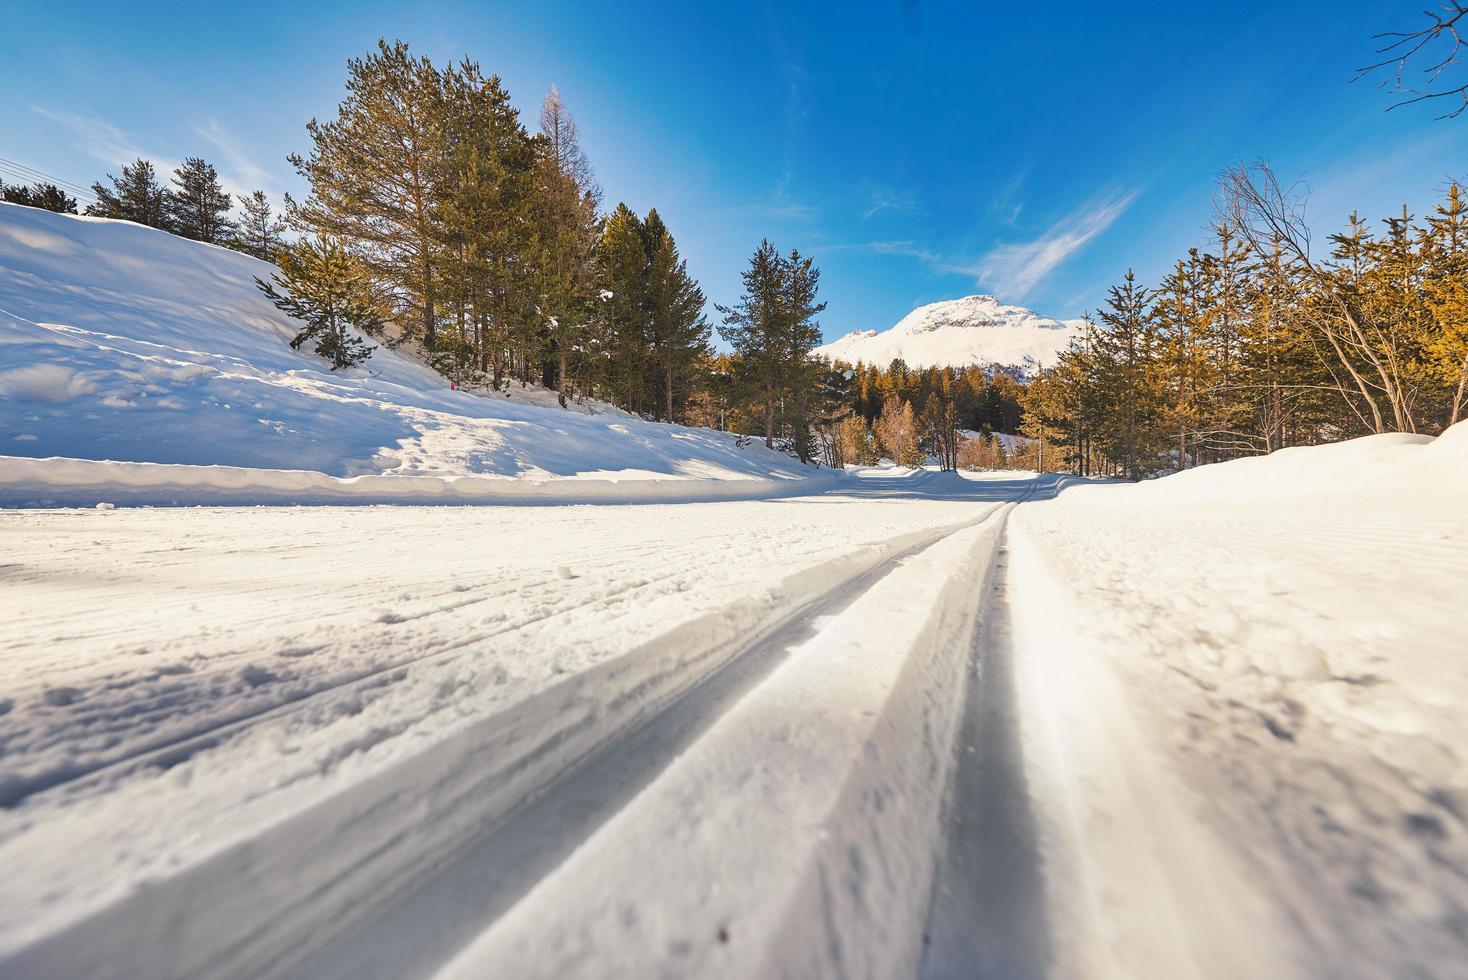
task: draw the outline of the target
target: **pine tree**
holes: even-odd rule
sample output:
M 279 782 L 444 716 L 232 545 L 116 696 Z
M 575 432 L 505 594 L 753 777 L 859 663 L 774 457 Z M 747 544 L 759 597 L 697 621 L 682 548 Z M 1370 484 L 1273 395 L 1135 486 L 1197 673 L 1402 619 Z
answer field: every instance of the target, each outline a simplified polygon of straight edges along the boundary
M 619 204 L 605 220 L 598 252 L 600 282 L 604 299 L 600 305 L 600 318 L 605 327 L 608 380 L 617 402 L 630 411 L 644 411 L 652 401 L 646 368 L 651 360 L 652 345 L 648 320 L 647 273 L 648 262 L 643 224 L 634 212 L 623 203 Z
M 445 300 L 452 309 L 454 340 L 451 351 L 456 379 L 468 369 L 490 377 L 497 391 L 503 379 L 518 336 L 522 338 L 535 318 L 540 286 L 534 271 L 539 261 L 531 204 L 536 188 L 535 149 L 498 77 L 483 75 L 478 65 L 466 58 L 444 74 L 444 126 L 450 164 L 448 177 L 440 184 L 437 221 Z
M 1172 273 L 1163 280 L 1159 293 L 1158 313 L 1164 394 L 1168 426 L 1177 437 L 1176 468 L 1180 470 L 1201 461 L 1202 442 L 1206 435 L 1204 393 L 1211 387 L 1208 334 L 1211 323 L 1202 258 L 1197 249 L 1191 249 L 1187 260 L 1178 260 Z
M 106 175 L 111 187 L 106 187 L 100 182 L 94 183 L 91 189 L 97 201 L 85 209 L 87 215 L 131 221 L 157 228 L 168 229 L 168 191 L 159 184 L 152 163 L 141 158 L 131 164 L 125 165 L 120 178 Z
M 752 384 L 760 393 L 764 439 L 767 447 L 773 447 L 776 411 L 785 372 L 786 358 L 783 262 L 775 249 L 766 239 L 752 256 L 749 267 L 742 275 L 744 291 L 738 303 L 732 307 L 715 306 L 724 317 L 719 333 L 733 348 Z
M 1463 418 L 1468 399 L 1468 206 L 1463 202 L 1459 184 L 1452 183 L 1445 203 L 1437 205 L 1423 236 L 1422 249 L 1428 273 L 1421 285 L 1437 328 L 1426 342 L 1425 355 L 1429 370 L 1451 390 L 1450 408 L 1447 414 L 1447 425 L 1453 425 Z
M 1245 424 L 1246 406 L 1240 396 L 1240 364 L 1242 323 L 1247 315 L 1245 299 L 1247 289 L 1249 248 L 1226 222 L 1218 221 L 1213 225 L 1216 253 L 1205 254 L 1203 269 L 1213 304 L 1210 335 L 1213 384 L 1210 394 L 1208 411 L 1216 434 L 1215 440 L 1221 460 L 1228 460 L 1239 445 L 1239 431 Z
M 256 190 L 250 196 L 240 195 L 238 199 L 243 215 L 236 234 L 229 243 L 233 248 L 267 262 L 274 262 L 282 242 L 286 224 L 274 216 L 268 198 L 263 190 Z
M 873 427 L 877 442 L 882 452 L 890 459 L 899 465 L 911 467 L 921 466 L 922 460 L 921 434 L 911 404 L 906 401 L 891 400 L 885 405 L 881 416 Z
M 316 353 L 332 361 L 332 370 L 355 366 L 369 359 L 373 348 L 357 334 L 376 334 L 384 324 L 382 309 L 373 297 L 366 267 L 340 243 L 331 239 L 305 240 L 281 249 L 277 257 L 280 270 L 268 283 L 256 277 L 256 284 L 279 309 L 305 324 L 291 342 L 293 350 L 314 339 Z
M 1148 290 L 1137 285 L 1132 271 L 1128 270 L 1121 285 L 1110 288 L 1107 307 L 1098 313 L 1107 329 L 1097 333 L 1095 350 L 1102 387 L 1101 396 L 1105 405 L 1104 420 L 1099 432 L 1113 457 L 1120 462 L 1128 478 L 1139 479 L 1147 472 L 1157 445 L 1160 401 L 1154 364 L 1157 343 L 1156 316 Z
M 802 257 L 797 250 L 793 250 L 779 266 L 782 280 L 781 299 L 781 351 L 783 388 L 786 396 L 785 422 L 790 430 L 793 448 L 801 462 L 808 462 L 812 454 L 812 423 L 815 415 L 812 398 L 820 373 L 820 364 L 812 359 L 812 352 L 821 341 L 821 331 L 816 317 L 826 309 L 825 302 L 817 302 L 820 274 L 809 257 Z
M 167 197 L 167 209 L 171 230 L 185 238 L 212 244 L 221 244 L 230 240 L 235 232 L 235 224 L 229 217 L 233 199 L 221 188 L 215 168 L 200 157 L 188 157 L 174 172 L 172 179 L 174 188 Z
M 557 389 L 560 402 L 564 408 L 571 355 L 584 344 L 594 317 L 597 270 L 594 251 L 599 231 L 597 212 L 600 196 L 574 120 L 556 88 L 552 87 L 543 101 L 538 142 L 541 186 L 537 201 L 541 239 L 544 285 L 540 309 L 548 324 L 545 348 L 534 353 L 544 358 L 543 383 Z
M 647 258 L 645 291 L 651 353 L 661 377 L 663 419 L 673 422 L 678 416 L 674 399 L 686 401 L 690 392 L 690 371 L 709 351 L 710 328 L 703 314 L 705 296 L 695 281 L 688 275 L 685 262 L 680 258 L 672 236 L 655 210 L 650 210 L 642 228 Z
M 288 220 L 294 226 L 322 237 L 350 243 L 381 293 L 394 297 L 396 318 L 402 327 L 416 320 L 415 334 L 431 349 L 437 336 L 438 273 L 442 184 L 450 167 L 443 123 L 443 77 L 426 58 L 412 57 L 406 43 L 379 40 L 376 52 L 348 62 L 348 95 L 338 106 L 336 119 L 326 122 L 312 121 L 306 126 L 313 145 L 309 156 L 291 155 L 290 162 L 312 187 L 308 199 L 288 202 Z
M 7 202 L 43 209 L 59 213 L 77 214 L 77 201 L 52 183 L 38 183 L 29 187 L 18 185 L 6 185 L 0 182 L 0 198 Z
M 841 420 L 838 425 L 836 437 L 839 459 L 831 461 L 833 466 L 856 465 L 860 466 L 873 465 L 877 462 L 868 425 L 859 414 L 852 414 Z

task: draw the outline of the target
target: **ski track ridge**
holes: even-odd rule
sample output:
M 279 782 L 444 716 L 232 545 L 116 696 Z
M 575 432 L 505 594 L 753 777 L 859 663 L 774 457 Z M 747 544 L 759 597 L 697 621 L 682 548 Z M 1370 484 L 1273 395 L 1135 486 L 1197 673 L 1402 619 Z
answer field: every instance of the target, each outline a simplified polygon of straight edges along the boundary
M 306 810 L 267 831 L 151 886 L 147 904 L 123 899 L 18 950 L 0 965 L 0 972 L 41 978 L 90 975 L 105 964 L 115 975 L 130 975 L 127 959 L 155 954 L 159 943 L 172 947 L 177 962 L 160 974 L 158 960 L 138 962 L 141 972 L 164 976 L 290 976 L 296 961 L 373 914 L 372 896 L 422 888 L 477 840 L 516 819 L 533 823 L 539 800 L 551 793 L 575 795 L 577 784 L 596 775 L 597 764 L 619 745 L 661 725 L 684 731 L 681 749 L 781 659 L 787 646 L 778 641 L 853 601 L 905 559 L 957 532 L 1007 515 L 1015 502 L 989 504 L 978 518 L 868 544 L 822 564 L 835 567 L 865 552 L 878 552 L 871 563 L 757 625 L 728 653 L 691 671 L 684 647 L 677 690 L 658 696 L 656 676 L 632 687 L 616 706 L 630 712 L 632 719 L 599 734 L 589 733 L 602 719 L 582 718 L 554 734 L 506 770 L 480 775 L 475 786 L 448 788 L 450 798 L 414 801 L 416 793 L 396 784 L 403 768 L 420 766 L 415 756 Z M 248 897 L 203 911 L 204 923 L 188 923 L 210 880 L 230 880 L 230 869 L 262 861 L 281 838 L 312 839 L 327 847 L 336 835 L 379 819 L 384 807 L 422 812 L 370 850 L 342 861 L 317 882 L 258 922 L 225 927 Z M 475 637 L 388 665 L 212 726 L 7 796 L 9 806 L 37 793 L 74 790 L 98 780 L 118 779 L 149 766 L 169 767 L 260 722 L 303 710 L 316 698 L 371 683 L 375 679 L 569 611 L 569 607 L 485 636 Z M 411 826 L 431 812 L 439 822 L 446 812 L 470 818 L 468 840 L 454 840 L 386 873 L 371 866 L 421 834 Z M 614 674 L 639 655 L 641 647 L 484 719 L 481 725 L 505 729 L 499 743 L 513 745 L 525 734 L 514 730 L 514 718 L 568 686 L 589 683 L 594 675 Z M 344 922 L 302 924 L 293 911 L 322 902 L 335 908 L 354 907 Z M 480 806 L 486 780 L 517 799 L 490 816 L 462 812 Z M 566 743 L 579 737 L 592 739 L 568 761 L 556 758 Z M 451 743 L 437 747 L 432 765 L 441 770 L 456 753 Z M 596 829 L 594 824 L 556 845 L 563 853 Z M 642 784 L 653 778 L 674 752 L 639 777 Z M 348 899 L 327 894 L 344 886 Z M 287 855 L 276 860 L 300 867 Z M 728 690 L 714 691 L 722 677 Z

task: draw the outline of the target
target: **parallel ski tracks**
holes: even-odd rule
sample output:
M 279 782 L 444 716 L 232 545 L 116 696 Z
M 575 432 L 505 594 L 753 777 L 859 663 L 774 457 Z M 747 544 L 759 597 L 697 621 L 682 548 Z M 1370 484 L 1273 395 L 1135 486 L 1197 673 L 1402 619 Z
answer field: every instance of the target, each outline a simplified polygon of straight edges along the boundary
M 398 867 L 396 857 L 360 892 L 359 869 L 349 867 L 309 887 L 295 906 L 263 911 L 264 921 L 247 925 L 204 960 L 188 963 L 187 974 L 214 976 L 314 976 L 411 975 L 440 961 L 493 919 L 659 772 L 829 616 L 848 606 L 904 560 L 958 531 L 1004 517 L 1014 503 L 995 503 L 971 520 L 888 541 L 912 542 L 748 631 L 742 643 L 663 702 L 635 712 L 631 724 L 609 732 L 572 763 L 535 780 L 524 768 L 509 771 L 510 778 L 538 782 L 513 809 L 468 822 L 476 827 L 472 839 L 420 855 Z M 75 791 L 98 780 L 115 779 L 148 767 L 167 768 L 254 725 L 302 711 L 314 700 L 366 685 L 389 673 L 444 657 L 464 645 L 504 636 L 567 610 L 557 612 L 348 678 L 285 703 L 197 731 L 32 788 L 32 793 Z M 38 976 L 74 975 L 89 964 L 71 958 L 68 937 L 76 929 L 88 933 L 88 956 L 98 956 L 100 947 L 144 944 L 162 909 L 173 909 L 169 932 L 185 926 L 206 875 L 196 880 L 164 880 L 150 888 L 150 910 L 128 901 L 102 910 L 24 952 L 13 963 Z M 357 962 L 352 953 L 362 945 L 342 940 L 365 928 L 380 936 L 387 929 L 395 942 L 371 944 L 375 950 L 395 949 L 396 967 Z M 358 785 L 353 790 L 367 809 L 410 806 L 401 787 Z M 426 891 L 451 895 L 467 917 L 461 921 L 424 921 L 421 909 L 446 905 L 418 901 Z M 340 918 L 329 922 L 309 922 L 313 903 L 334 906 Z M 328 806 L 322 820 L 340 820 L 342 815 Z M 184 946 L 209 939 L 210 926 Z M 121 960 L 106 959 L 122 969 L 128 954 L 120 948 Z M 520 766 L 536 767 L 534 752 Z M 365 857 L 376 862 L 382 850 Z
M 517 632 L 687 573 L 683 570 L 649 577 L 599 595 L 584 603 L 563 607 L 515 621 L 504 627 L 443 644 L 423 653 L 394 659 L 365 670 L 349 672 L 326 684 L 298 690 L 285 700 L 272 702 L 158 739 L 144 741 L 121 754 L 12 779 L 0 785 L 0 808 L 13 808 L 38 793 L 79 792 L 101 781 L 123 778 L 147 768 L 169 769 L 189 760 L 194 754 L 214 747 L 253 726 L 302 713 L 331 696 L 367 690 L 383 678 L 412 667 L 432 664 L 469 646 L 494 642 Z M 392 620 L 391 626 L 494 599 L 515 591 L 511 589 L 492 593 Z
M 395 894 L 385 908 L 361 919 L 302 961 L 276 962 L 261 975 L 332 980 L 339 978 L 422 976 L 446 960 L 507 909 L 685 751 L 738 700 L 761 683 L 796 647 L 816 633 L 821 623 L 853 604 L 900 564 L 963 529 L 1005 518 L 1012 503 L 992 506 L 980 519 L 944 529 L 892 554 L 770 624 L 730 659 L 637 725 L 606 740 L 536 796 L 452 854 L 436 855 L 440 869 Z

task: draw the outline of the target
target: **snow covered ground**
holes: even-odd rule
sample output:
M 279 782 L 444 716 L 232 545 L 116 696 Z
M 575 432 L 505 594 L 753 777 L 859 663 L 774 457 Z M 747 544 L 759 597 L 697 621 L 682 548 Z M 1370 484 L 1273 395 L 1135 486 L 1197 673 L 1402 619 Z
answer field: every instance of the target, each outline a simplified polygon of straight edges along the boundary
M 0 206 L 0 505 L 0 549 L 0 977 L 849 976 L 1468 977 L 1468 496 L 1468 423 L 1440 437 L 1384 436 L 1221 464 L 1135 486 L 1029 473 L 950 474 L 894 467 L 819 473 L 719 433 L 648 424 L 596 405 L 564 412 L 531 388 L 491 397 L 455 391 L 410 359 L 380 350 L 370 370 L 338 375 L 286 344 L 291 329 L 253 290 L 256 261 L 135 226 Z M 129 504 L 366 502 L 377 506 L 156 508 Z M 496 506 L 399 506 L 412 501 L 500 503 Z
M 273 267 L 246 256 L 126 222 L 78 217 L 0 203 L 0 504 L 79 504 L 102 500 L 161 503 L 354 500 L 707 499 L 787 492 L 813 471 L 756 443 L 740 448 L 731 434 L 643 422 L 602 404 L 560 410 L 549 393 L 516 384 L 500 394 L 451 390 L 446 379 L 402 354 L 380 346 L 363 368 L 332 373 L 314 353 L 289 349 L 296 328 L 257 291 L 255 277 L 268 279 Z
M 1437 438 L 1390 435 L 1208 467 L 1143 485 L 1078 488 L 1021 509 L 1012 525 L 1018 688 L 1042 720 L 1025 735 L 1027 770 L 1044 776 L 1042 793 L 1063 800 L 1047 829 L 1070 887 L 1058 902 L 1068 976 L 1101 959 L 1112 975 L 1468 976 L 1468 562 L 1468 425 Z
M 256 975 L 286 949 L 350 926 L 386 881 L 401 889 L 431 861 L 471 842 L 481 826 L 540 790 L 653 709 L 714 672 L 760 636 L 890 558 L 982 520 L 1020 485 L 928 473 L 864 494 L 773 502 L 618 507 L 121 509 L 109 511 L 0 511 L 5 561 L 0 613 L 6 620 L 0 782 L 0 950 L 28 950 L 1 972 L 29 975 L 166 975 Z M 205 916 L 194 906 L 201 892 L 214 896 Z M 340 905 L 310 901 L 332 887 Z M 401 834 L 415 842 L 378 853 Z
M 1 510 L 4 707 L 0 720 L 0 974 L 20 976 L 960 976 L 1465 976 L 1465 697 L 1465 428 L 1437 440 L 1387 437 L 1223 465 L 1135 487 L 1037 475 L 870 471 L 822 495 L 763 501 L 626 506 Z

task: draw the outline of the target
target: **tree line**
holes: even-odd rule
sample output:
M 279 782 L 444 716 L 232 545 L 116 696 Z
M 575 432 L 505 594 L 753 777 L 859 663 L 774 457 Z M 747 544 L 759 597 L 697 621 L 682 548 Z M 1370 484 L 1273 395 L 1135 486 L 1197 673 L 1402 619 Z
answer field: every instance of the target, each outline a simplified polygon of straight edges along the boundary
M 711 346 L 703 293 L 689 274 L 671 232 L 655 209 L 640 217 L 623 203 L 601 214 L 601 195 L 572 115 L 554 87 L 545 97 L 534 134 L 524 127 L 504 85 L 468 58 L 442 67 L 384 39 L 371 54 L 348 62 L 347 94 L 331 120 L 309 122 L 310 152 L 289 158 L 311 189 L 305 199 L 288 202 L 287 220 L 306 240 L 341 248 L 360 269 L 367 305 L 395 327 L 389 343 L 416 345 L 433 365 L 461 386 L 539 383 L 558 392 L 561 405 L 595 396 L 651 418 L 682 419 Z
M 986 366 L 910 368 L 902 359 L 894 359 L 885 368 L 859 362 L 854 366 L 838 362 L 831 369 L 839 380 L 826 382 L 826 388 L 842 398 L 838 408 L 824 416 L 819 434 L 824 460 L 835 467 L 849 463 L 871 465 L 884 457 L 911 467 L 932 459 L 943 468 L 1002 468 L 1007 461 L 993 434 L 1017 432 L 1021 419 L 1020 396 L 1024 386 L 1023 374 L 1015 367 Z
M 91 185 L 94 201 L 83 210 L 86 215 L 132 221 L 199 241 L 231 248 L 267 261 L 275 261 L 285 229 L 284 222 L 276 215 L 265 192 L 258 189 L 249 195 L 232 196 L 222 188 L 216 168 L 201 157 L 188 157 L 171 175 L 169 186 L 161 183 L 153 162 L 141 158 L 122 167 L 121 177 L 110 175 Z M 61 213 L 78 214 L 78 201 L 54 183 L 42 182 L 27 186 L 0 184 L 0 200 Z
M 191 156 L 164 187 L 152 162 L 138 159 L 91 188 L 97 200 L 85 213 L 140 222 L 200 241 L 239 249 L 276 263 L 279 269 L 259 285 L 276 305 L 303 324 L 294 346 L 310 343 L 337 368 L 360 364 L 373 350 L 360 333 L 392 346 L 408 345 L 457 386 L 506 390 L 511 383 L 542 385 L 557 392 L 562 405 L 597 398 L 649 419 L 725 425 L 737 417 L 771 444 L 809 460 L 817 452 L 814 428 L 829 399 L 819 388 L 823 373 L 809 355 L 820 339 L 819 273 L 809 259 L 762 242 L 744 279 L 748 292 L 717 325 L 735 352 L 716 356 L 704 293 L 689 273 L 673 235 L 656 208 L 641 216 L 621 202 L 607 212 L 574 118 L 556 88 L 545 95 L 534 132 L 526 127 L 501 80 L 467 58 L 440 67 L 400 42 L 380 40 L 374 50 L 347 63 L 346 94 L 331 117 L 308 122 L 309 149 L 288 159 L 310 189 L 299 201 L 286 194 L 279 218 L 262 192 L 238 200 L 238 215 L 212 164 Z M 7 200 L 75 212 L 75 201 L 55 189 L 6 188 Z
M 1215 461 L 1380 432 L 1438 432 L 1461 419 L 1468 408 L 1468 212 L 1456 183 L 1423 221 L 1404 210 L 1384 220 L 1378 232 L 1353 212 L 1325 250 L 1315 249 L 1303 213 L 1304 189 L 1284 186 L 1265 164 L 1235 166 L 1223 173 L 1210 243 L 1190 250 L 1152 290 L 1138 283 L 1130 270 L 1054 367 L 1032 380 L 1023 394 L 1024 431 L 1064 447 L 1066 464 L 1077 472 L 1138 477 Z

